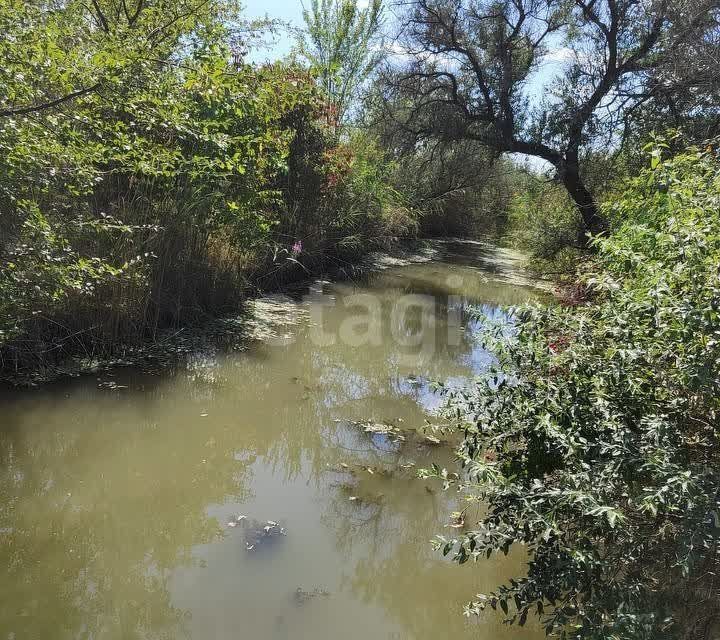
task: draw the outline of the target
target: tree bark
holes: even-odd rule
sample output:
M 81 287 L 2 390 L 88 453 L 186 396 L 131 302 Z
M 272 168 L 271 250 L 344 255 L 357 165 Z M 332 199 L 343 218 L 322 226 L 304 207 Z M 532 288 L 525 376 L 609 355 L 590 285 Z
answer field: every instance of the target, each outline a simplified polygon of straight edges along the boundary
M 595 200 L 582 179 L 578 166 L 573 164 L 567 164 L 559 169 L 561 180 L 568 193 L 577 207 L 582 219 L 584 228 L 580 232 L 578 239 L 582 247 L 588 244 L 588 233 L 595 235 L 607 231 L 607 223 L 601 214 Z

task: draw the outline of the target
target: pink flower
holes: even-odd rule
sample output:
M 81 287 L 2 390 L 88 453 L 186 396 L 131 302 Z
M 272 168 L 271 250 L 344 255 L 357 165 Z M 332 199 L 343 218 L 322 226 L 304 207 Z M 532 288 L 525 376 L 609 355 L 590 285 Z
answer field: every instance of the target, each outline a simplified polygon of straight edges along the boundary
M 303 241 L 299 240 L 293 244 L 291 249 L 294 256 L 298 255 L 302 252 L 303 248 L 302 242 Z

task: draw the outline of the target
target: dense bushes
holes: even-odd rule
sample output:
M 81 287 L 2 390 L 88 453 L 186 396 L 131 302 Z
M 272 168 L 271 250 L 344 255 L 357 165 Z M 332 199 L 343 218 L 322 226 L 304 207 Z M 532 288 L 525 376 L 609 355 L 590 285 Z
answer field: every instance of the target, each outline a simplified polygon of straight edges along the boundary
M 605 212 L 616 221 L 616 232 L 596 242 L 597 257 L 586 283 L 592 302 L 567 306 L 527 308 L 517 311 L 517 328 L 511 336 L 488 332 L 488 340 L 498 355 L 498 367 L 468 393 L 454 395 L 449 403 L 465 439 L 461 451 L 465 471 L 462 476 L 435 470 L 451 484 L 459 483 L 474 496 L 465 517 L 470 519 L 475 498 L 488 506 L 478 513 L 479 522 L 458 540 L 440 540 L 439 545 L 461 563 L 508 549 L 517 544 L 526 545 L 530 555 L 527 573 L 472 604 L 469 611 L 498 607 L 519 624 L 536 613 L 543 618 L 548 632 L 566 638 L 715 638 L 720 624 L 720 587 L 717 576 L 720 530 L 719 424 L 720 392 L 720 164 L 714 153 L 692 150 L 664 161 L 659 148 L 653 152 L 652 166 L 614 195 Z
M 365 246 L 364 239 L 380 236 L 386 219 L 396 207 L 383 185 L 381 156 L 369 142 L 341 141 L 339 133 L 326 125 L 325 103 L 310 72 L 291 63 L 255 66 L 245 62 L 241 50 L 248 33 L 230 3 L 140 2 L 136 4 L 106 0 L 90 5 L 72 0 L 55 9 L 44 3 L 0 2 L 0 23 L 5 33 L 0 50 L 6 65 L 0 73 L 0 365 L 5 374 L 17 368 L 36 368 L 74 353 L 96 357 L 116 353 L 122 346 L 157 337 L 159 331 L 234 307 L 247 286 L 268 286 L 316 266 L 344 245 Z M 412 231 L 413 219 L 406 219 L 392 233 Z
M 581 250 L 584 231 L 580 215 L 561 185 L 548 181 L 541 176 L 517 170 L 515 174 L 514 191 L 510 204 L 506 224 L 503 229 L 503 234 L 506 241 L 526 252 L 529 258 L 529 266 L 535 271 L 545 274 L 573 273 Z
M 487 196 L 492 186 L 501 186 L 501 181 L 496 179 L 502 174 L 494 171 L 493 164 L 486 151 L 476 144 L 462 143 L 453 144 L 417 145 L 412 138 L 407 139 L 389 125 L 381 136 L 388 145 L 399 145 L 391 178 L 396 188 L 404 194 L 415 209 L 422 212 L 421 223 L 422 233 L 427 236 L 466 236 L 475 234 L 483 228 L 491 227 L 495 216 L 493 204 Z

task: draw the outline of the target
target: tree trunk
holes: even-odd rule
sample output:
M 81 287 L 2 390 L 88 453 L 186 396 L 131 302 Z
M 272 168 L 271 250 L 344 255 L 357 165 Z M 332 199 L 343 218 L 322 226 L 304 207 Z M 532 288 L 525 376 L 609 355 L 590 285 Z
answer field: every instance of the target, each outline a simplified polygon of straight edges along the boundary
M 579 239 L 581 246 L 586 246 L 588 242 L 588 233 L 596 235 L 607 230 L 607 223 L 601 215 L 598 207 L 592 195 L 585 185 L 580 175 L 579 168 L 576 164 L 566 164 L 560 171 L 562 182 L 581 214 L 583 226 Z

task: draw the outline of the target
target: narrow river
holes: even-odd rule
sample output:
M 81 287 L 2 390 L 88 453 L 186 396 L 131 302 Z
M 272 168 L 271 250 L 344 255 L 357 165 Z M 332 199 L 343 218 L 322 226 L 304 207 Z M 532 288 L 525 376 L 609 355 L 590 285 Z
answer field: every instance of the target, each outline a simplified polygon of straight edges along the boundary
M 154 372 L 120 369 L 33 390 L 0 394 L 0 640 L 110 639 L 283 639 L 332 640 L 472 638 L 492 640 L 536 638 L 536 629 L 507 628 L 495 614 L 468 620 L 462 616 L 463 603 L 521 571 L 525 558 L 519 554 L 457 567 L 433 551 L 429 543 L 435 534 L 454 534 L 447 525 L 461 498 L 415 478 L 416 469 L 430 464 L 453 465 L 451 446 L 434 443 L 426 424 L 436 424 L 440 400 L 430 382 L 436 379 L 462 385 L 490 361 L 473 338 L 479 324 L 468 313 L 472 304 L 499 318 L 499 306 L 520 303 L 543 293 L 519 276 L 512 255 L 479 243 L 437 242 L 420 255 L 378 260 L 377 269 L 358 281 L 316 282 L 288 298 L 276 297 L 249 304 L 250 319 L 241 321 L 248 345 L 243 351 L 207 347 L 189 352 L 178 366 Z M 388 433 L 366 432 L 367 422 L 396 427 Z

